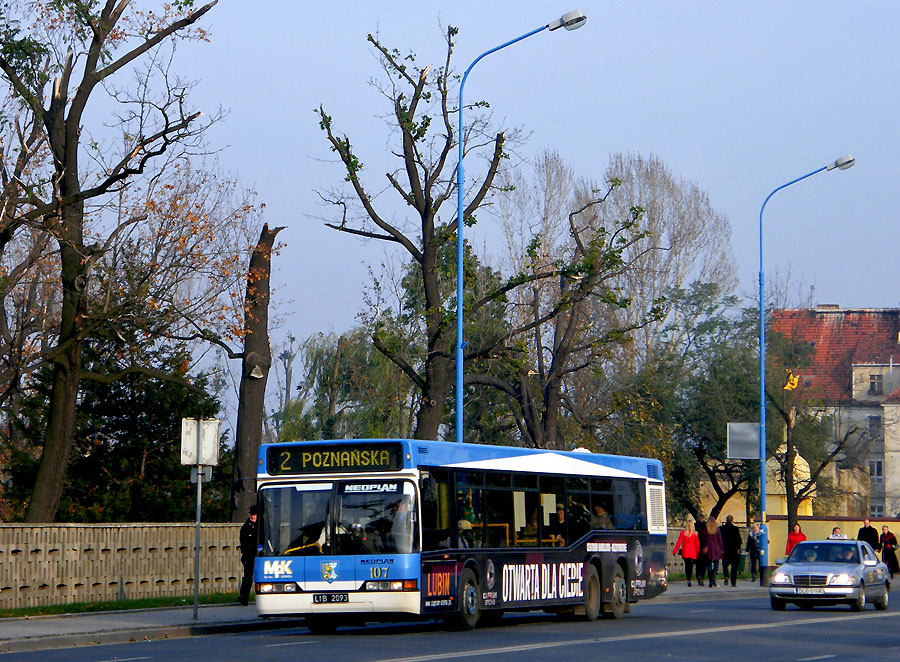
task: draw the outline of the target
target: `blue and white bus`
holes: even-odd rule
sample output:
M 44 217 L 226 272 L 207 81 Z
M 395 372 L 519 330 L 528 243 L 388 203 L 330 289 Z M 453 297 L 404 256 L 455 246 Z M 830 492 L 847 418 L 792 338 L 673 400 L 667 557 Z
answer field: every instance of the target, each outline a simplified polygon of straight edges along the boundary
M 452 619 L 465 629 L 500 617 L 506 611 L 538 610 L 577 613 L 592 621 L 601 615 L 619 619 L 633 603 L 660 595 L 667 587 L 665 490 L 660 461 L 645 458 L 405 439 L 371 439 L 275 443 L 260 447 L 258 476 L 259 544 L 255 568 L 256 605 L 260 616 L 304 615 L 309 629 L 324 634 L 343 624 L 422 617 Z

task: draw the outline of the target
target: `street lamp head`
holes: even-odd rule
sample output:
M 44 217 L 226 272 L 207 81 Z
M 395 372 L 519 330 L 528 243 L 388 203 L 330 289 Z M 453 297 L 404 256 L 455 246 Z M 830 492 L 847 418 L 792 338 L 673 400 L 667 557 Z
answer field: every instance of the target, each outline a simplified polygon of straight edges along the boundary
M 587 19 L 586 15 L 580 10 L 575 10 L 565 14 L 558 19 L 548 24 L 549 31 L 552 31 L 564 26 L 566 30 L 574 30 L 584 25 Z
M 829 171 L 838 168 L 844 170 L 851 168 L 855 163 L 855 159 L 850 155 L 844 155 L 825 167 Z

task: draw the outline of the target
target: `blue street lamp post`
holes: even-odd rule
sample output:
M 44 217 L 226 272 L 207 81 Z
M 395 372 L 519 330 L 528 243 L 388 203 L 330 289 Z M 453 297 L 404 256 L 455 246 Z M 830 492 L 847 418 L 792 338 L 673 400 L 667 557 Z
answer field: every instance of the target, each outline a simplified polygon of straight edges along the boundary
M 456 318 L 457 322 L 456 347 L 456 442 L 463 443 L 463 351 L 465 344 L 463 337 L 463 266 L 464 244 L 463 239 L 464 217 L 464 175 L 463 162 L 464 150 L 463 127 L 463 91 L 466 80 L 473 67 L 486 56 L 547 29 L 551 31 L 563 27 L 570 31 L 581 27 L 588 19 L 579 9 L 565 14 L 558 19 L 482 53 L 467 68 L 461 80 L 459 91 L 457 190 L 457 277 Z
M 837 169 L 846 170 L 854 165 L 855 159 L 848 154 L 830 163 L 774 189 L 765 199 L 760 210 L 759 219 L 759 363 L 760 385 L 759 436 L 760 470 L 760 510 L 761 514 L 760 529 L 760 586 L 768 586 L 768 532 L 766 520 L 766 441 L 765 386 L 765 313 L 763 251 L 763 212 L 768 202 L 774 194 L 783 189 L 823 171 Z

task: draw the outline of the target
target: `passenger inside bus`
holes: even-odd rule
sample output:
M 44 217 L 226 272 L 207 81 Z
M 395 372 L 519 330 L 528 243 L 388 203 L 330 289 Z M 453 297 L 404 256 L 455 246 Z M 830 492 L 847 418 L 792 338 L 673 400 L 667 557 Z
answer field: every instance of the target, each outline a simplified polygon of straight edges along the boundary
M 596 504 L 594 507 L 594 511 L 591 518 L 592 530 L 605 530 L 613 528 L 611 518 L 602 504 Z
M 563 546 L 566 544 L 567 526 L 565 513 L 565 509 L 562 503 L 557 503 L 556 512 L 555 516 L 551 514 L 550 521 L 549 532 L 556 545 Z

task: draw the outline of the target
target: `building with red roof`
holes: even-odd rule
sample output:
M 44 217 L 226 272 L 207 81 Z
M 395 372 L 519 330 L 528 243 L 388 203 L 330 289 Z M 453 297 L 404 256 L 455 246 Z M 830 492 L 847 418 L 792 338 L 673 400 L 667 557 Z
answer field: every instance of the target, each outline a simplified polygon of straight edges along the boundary
M 809 346 L 809 360 L 797 376 L 797 393 L 801 400 L 821 402 L 824 412 L 834 416 L 838 426 L 835 436 L 842 436 L 849 431 L 859 440 L 854 456 L 836 464 L 833 475 L 837 484 L 842 484 L 840 472 L 861 471 L 868 479 L 868 494 L 852 494 L 849 501 L 856 500 L 857 508 L 848 503 L 848 516 L 861 509 L 870 517 L 896 516 L 900 511 L 900 424 L 900 343 L 900 309 L 843 309 L 834 305 L 823 305 L 809 309 L 782 309 L 773 312 L 770 327 L 772 333 L 782 335 L 790 341 Z M 776 336 L 769 336 L 770 343 Z

